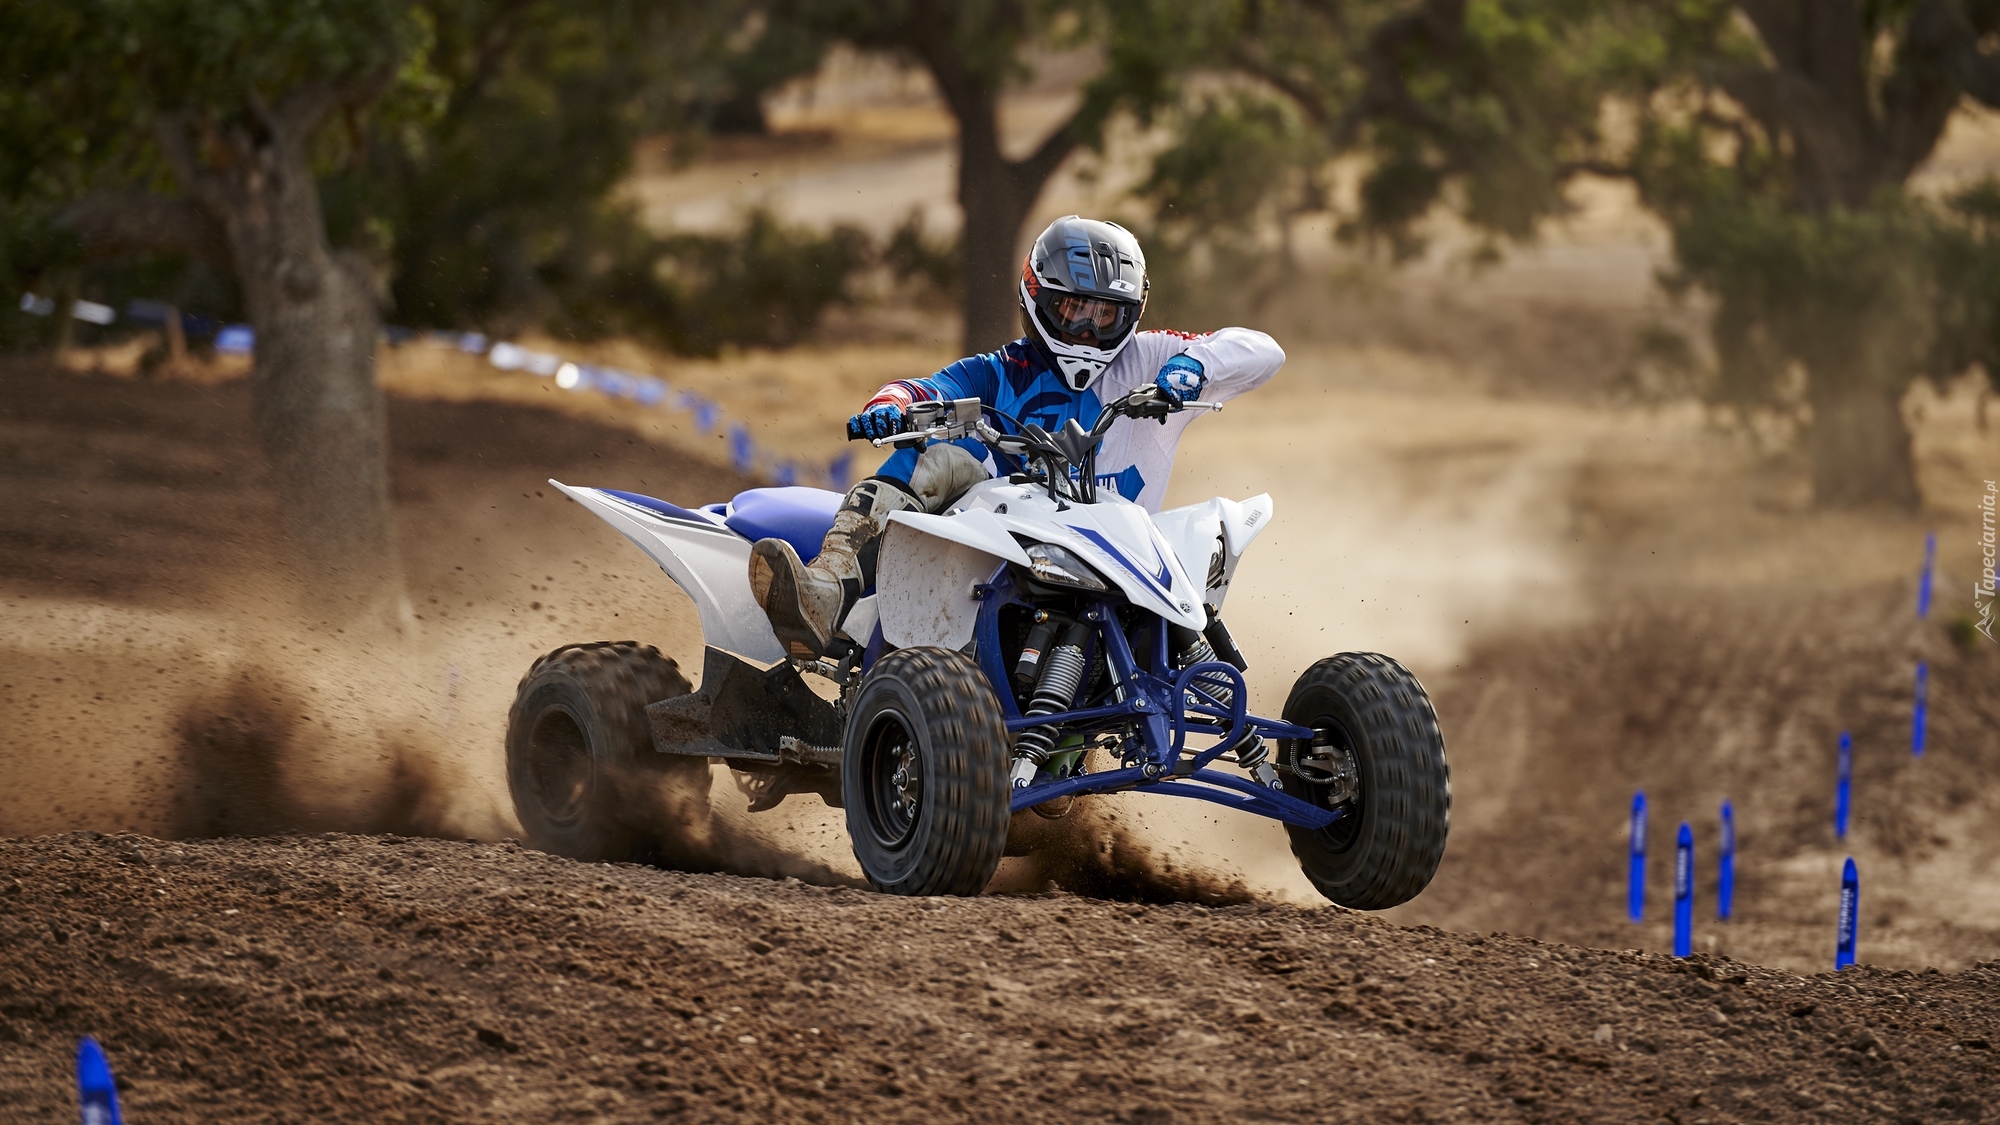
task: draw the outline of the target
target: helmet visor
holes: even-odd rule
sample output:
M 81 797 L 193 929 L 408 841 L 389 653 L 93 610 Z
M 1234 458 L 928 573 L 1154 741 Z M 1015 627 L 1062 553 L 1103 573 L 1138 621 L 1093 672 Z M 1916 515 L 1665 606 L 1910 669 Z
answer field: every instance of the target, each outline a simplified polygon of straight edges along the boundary
M 1036 296 L 1036 303 L 1050 332 L 1067 344 L 1106 347 L 1114 345 L 1124 338 L 1136 321 L 1139 305 L 1057 291 L 1043 287 Z

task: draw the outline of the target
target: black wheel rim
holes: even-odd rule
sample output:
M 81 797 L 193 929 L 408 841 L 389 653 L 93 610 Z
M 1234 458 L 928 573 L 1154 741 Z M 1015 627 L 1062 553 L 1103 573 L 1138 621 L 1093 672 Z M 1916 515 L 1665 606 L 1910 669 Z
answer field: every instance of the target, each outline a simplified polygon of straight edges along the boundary
M 1330 785 L 1315 784 L 1294 776 L 1294 782 L 1305 787 L 1310 801 L 1322 807 L 1338 807 L 1345 811 L 1331 824 L 1319 830 L 1320 834 L 1335 851 L 1344 850 L 1352 845 L 1360 834 L 1368 797 L 1368 770 L 1359 744 L 1340 720 L 1331 715 L 1319 715 L 1308 724 L 1316 731 L 1327 732 L 1325 744 L 1340 748 L 1348 754 L 1355 768 L 1356 778 L 1353 797 L 1337 806 L 1328 805 L 1333 790 Z M 1310 745 L 1316 747 L 1323 743 L 1316 737 Z
M 892 852 L 906 846 L 915 834 L 921 814 L 924 782 L 920 749 L 904 717 L 891 710 L 878 716 L 864 745 L 862 767 L 869 823 L 878 844 Z
M 530 734 L 529 767 L 535 796 L 545 816 L 557 826 L 572 824 L 581 816 L 587 800 L 591 778 L 591 760 L 588 744 L 580 725 L 566 709 L 552 708 L 540 717 Z

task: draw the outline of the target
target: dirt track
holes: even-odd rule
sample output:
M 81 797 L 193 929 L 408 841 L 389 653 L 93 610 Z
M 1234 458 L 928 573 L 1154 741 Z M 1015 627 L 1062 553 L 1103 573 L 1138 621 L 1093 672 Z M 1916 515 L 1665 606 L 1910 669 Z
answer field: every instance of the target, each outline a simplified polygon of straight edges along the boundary
M 1283 1121 L 1992 1120 L 2000 963 L 1953 975 L 1874 970 L 1808 979 L 1722 960 L 1580 950 L 1517 939 L 1406 929 L 1335 909 L 1123 905 L 1068 897 L 899 900 L 848 889 L 567 862 L 511 846 L 344 836 L 186 844 L 83 834 L 0 844 L 0 1103 L 7 1122 L 70 1120 L 65 1068 L 76 1036 L 98 1035 L 121 1073 L 133 1122 L 651 1121 Z
M 1494 629 L 1432 680 L 1451 737 L 1457 800 L 1452 848 L 1433 888 L 1396 917 L 1466 931 L 1502 928 L 1580 943 L 1660 948 L 1665 929 L 1617 921 L 1622 804 L 1639 784 L 1656 795 L 1656 833 L 1734 793 L 1743 822 L 1742 918 L 1699 939 L 1761 964 L 1821 966 L 1830 954 L 1833 845 L 1825 829 L 1828 736 L 1849 725 L 1861 740 L 1864 959 L 1909 967 L 1810 980 L 1706 957 L 1689 962 L 1399 926 L 1327 908 L 1178 902 L 1276 896 L 1268 871 L 1294 867 L 1268 826 L 1156 822 L 1063 880 L 1094 895 L 910 902 L 797 883 L 573 865 L 506 845 L 356 836 L 185 843 L 74 834 L 0 843 L 0 1122 L 68 1119 L 67 1058 L 77 1034 L 99 1035 L 127 1080 L 133 1121 L 899 1120 L 1623 1120 L 1992 1119 L 1995 969 L 1969 967 L 2000 950 L 1994 683 L 2000 651 L 1951 649 L 1941 623 L 1911 623 L 1900 555 L 1919 527 L 1792 516 L 1709 463 L 1713 487 L 1670 496 L 1624 487 L 1537 500 L 1626 530 L 1592 540 L 1654 586 L 1689 559 L 1720 519 L 1737 539 L 1841 561 L 1797 596 L 1780 576 L 1722 590 L 1659 589 L 1575 628 Z M 566 639 L 641 635 L 691 664 L 693 615 L 660 581 L 636 581 L 629 549 L 571 506 L 535 496 L 544 476 L 638 486 L 687 503 L 729 494 L 740 480 L 627 432 L 516 405 L 392 401 L 396 494 L 420 632 L 393 645 L 329 636 L 294 618 L 247 435 L 244 388 L 138 383 L 0 365 L 0 832 L 35 835 L 85 827 L 190 836 L 347 830 L 500 838 L 512 830 L 493 780 L 499 716 L 526 661 Z M 840 883 L 847 866 L 838 813 L 798 800 L 758 821 L 754 869 Z M 1347 425 L 1433 439 L 1440 410 L 1463 423 L 1487 407 L 1437 395 L 1391 405 L 1422 423 L 1382 428 L 1386 407 L 1346 394 Z M 1932 661 L 1934 756 L 1920 764 L 1900 751 L 1910 660 Z M 1469 430 L 1421 458 L 1474 477 L 1494 454 Z M 1661 465 L 1694 462 L 1687 444 L 1659 449 Z

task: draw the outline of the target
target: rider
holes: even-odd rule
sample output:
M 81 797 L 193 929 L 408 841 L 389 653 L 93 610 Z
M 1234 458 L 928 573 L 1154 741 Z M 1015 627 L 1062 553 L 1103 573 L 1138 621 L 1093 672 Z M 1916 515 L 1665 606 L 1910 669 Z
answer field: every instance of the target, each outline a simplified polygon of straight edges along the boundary
M 959 360 L 929 378 L 895 381 L 881 388 L 849 422 L 850 432 L 877 439 L 903 432 L 905 413 L 913 403 L 976 397 L 985 405 L 1052 432 L 1073 418 L 1087 429 L 1096 422 L 1104 405 L 1150 383 L 1178 404 L 1204 397 L 1220 401 L 1255 388 L 1273 376 L 1286 358 L 1272 337 L 1254 330 L 1230 327 L 1206 334 L 1136 330 L 1149 290 L 1143 253 L 1133 235 L 1115 223 L 1069 216 L 1054 221 L 1037 237 L 1024 263 L 1018 294 L 1025 335 L 995 351 Z M 749 566 L 752 591 L 789 651 L 823 654 L 848 609 L 873 584 L 879 541 L 889 515 L 902 509 L 940 513 L 978 482 L 994 474 L 990 452 L 974 438 L 895 452 L 878 471 L 849 490 L 815 560 L 807 566 L 786 540 L 768 537 L 754 544 Z M 1126 425 L 1109 431 L 1098 454 L 1098 483 L 1154 512 L 1160 508 L 1179 437 L 1194 412 L 1170 414 L 1162 426 Z

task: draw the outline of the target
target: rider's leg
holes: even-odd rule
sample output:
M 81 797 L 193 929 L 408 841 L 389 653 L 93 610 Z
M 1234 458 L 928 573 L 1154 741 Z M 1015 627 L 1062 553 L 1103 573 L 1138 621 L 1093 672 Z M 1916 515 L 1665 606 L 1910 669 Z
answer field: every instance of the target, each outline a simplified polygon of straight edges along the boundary
M 814 561 L 806 566 L 789 543 L 776 537 L 758 541 L 753 548 L 748 569 L 753 595 L 765 609 L 781 643 L 790 651 L 817 656 L 825 651 L 841 619 L 874 580 L 879 541 L 891 513 L 908 509 L 939 513 L 987 475 L 984 466 L 966 450 L 951 444 L 934 444 L 912 460 L 903 478 L 893 457 L 884 473 L 861 481 L 850 489 Z

